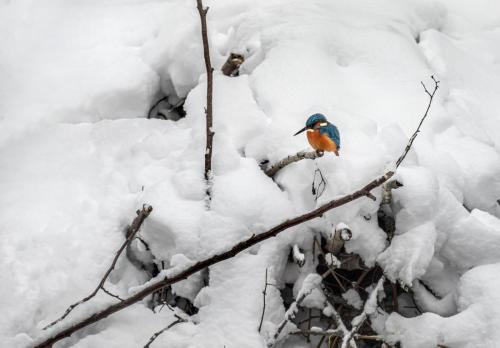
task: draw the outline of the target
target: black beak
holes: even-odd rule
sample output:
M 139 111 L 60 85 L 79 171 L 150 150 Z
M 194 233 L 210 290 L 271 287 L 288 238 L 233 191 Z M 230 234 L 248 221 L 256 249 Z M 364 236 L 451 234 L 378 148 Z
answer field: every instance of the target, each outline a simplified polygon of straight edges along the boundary
M 307 126 L 305 127 L 304 128 L 300 130 L 296 133 L 293 135 L 295 136 L 307 130 L 309 128 Z

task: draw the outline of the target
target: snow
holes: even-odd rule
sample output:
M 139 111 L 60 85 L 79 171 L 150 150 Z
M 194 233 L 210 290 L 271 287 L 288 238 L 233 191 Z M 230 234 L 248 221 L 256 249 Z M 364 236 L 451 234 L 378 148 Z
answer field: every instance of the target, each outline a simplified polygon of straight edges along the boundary
M 360 297 L 357 291 L 356 290 L 351 288 L 341 295 L 346 300 L 348 304 L 357 309 L 361 309 L 363 305 L 363 302 Z
M 144 202 L 155 208 L 138 234 L 149 244 L 154 261 L 165 266 L 159 278 L 213 254 L 285 220 L 359 188 L 377 176 L 391 170 L 424 111 L 428 99 L 419 82 L 432 89 L 431 73 L 442 81 L 427 120 L 396 177 L 404 186 L 393 191 L 397 230 L 390 245 L 377 223 L 380 189 L 372 190 L 378 201 L 363 198 L 292 229 L 208 270 L 209 285 L 204 287 L 199 274 L 175 285 L 173 291 L 193 301 L 200 312 L 159 336 L 155 344 L 173 347 L 266 347 L 266 339 L 286 314 L 279 290 L 286 281 L 295 281 L 295 299 L 301 287 L 318 283 L 306 275 L 313 272 L 311 238 L 320 233 L 326 235 L 343 223 L 353 234 L 345 244 L 346 251 L 359 254 L 367 266 L 382 265 L 388 278 L 411 286 L 419 306 L 428 312 L 410 319 L 394 314 L 376 320 L 393 339 L 402 339 L 403 347 L 435 347 L 437 343 L 455 347 L 494 347 L 499 338 L 500 316 L 498 285 L 500 238 L 500 98 L 499 6 L 494 2 L 385 0 L 375 3 L 368 1 L 207 0 L 211 56 L 214 69 L 214 139 L 210 210 L 206 210 L 204 170 L 206 84 L 198 15 L 193 2 L 178 0 L 0 1 L 0 75 L 0 206 L 0 283 L 0 342 L 7 347 L 24 347 L 45 334 L 40 329 L 63 313 L 67 306 L 88 294 L 96 286 L 124 238 L 124 231 Z M 176 319 L 168 308 L 153 314 L 146 299 L 67 339 L 61 346 L 86 347 L 135 347 L 144 345 L 150 336 Z M 263 159 L 274 162 L 309 147 L 305 137 L 292 137 L 312 112 L 323 112 L 340 130 L 343 145 L 339 157 L 327 155 L 314 161 L 305 160 L 286 167 L 272 181 L 258 166 Z M 121 257 L 105 288 L 121 296 L 138 291 L 150 277 Z M 145 118 L 151 103 L 168 94 L 174 103 L 184 97 L 187 116 L 176 122 Z M 231 51 L 246 55 L 238 77 L 225 77 L 218 71 Z M 67 317 L 72 321 L 116 300 L 102 293 Z M 320 168 L 327 182 L 325 192 L 316 202 L 309 192 L 315 168 Z M 303 251 L 305 265 L 298 271 L 287 266 L 288 251 L 295 245 Z M 269 272 L 266 305 L 262 333 L 257 332 L 262 308 L 265 269 Z M 307 304 L 315 308 L 323 297 L 313 290 Z
M 395 236 L 392 241 L 390 246 L 382 253 L 378 256 L 377 262 L 383 269 L 388 278 L 393 282 L 399 280 L 405 285 L 411 286 L 413 280 L 424 275 L 427 268 L 434 254 L 434 246 L 436 239 L 436 231 L 434 225 L 430 222 L 412 229 L 401 235 Z

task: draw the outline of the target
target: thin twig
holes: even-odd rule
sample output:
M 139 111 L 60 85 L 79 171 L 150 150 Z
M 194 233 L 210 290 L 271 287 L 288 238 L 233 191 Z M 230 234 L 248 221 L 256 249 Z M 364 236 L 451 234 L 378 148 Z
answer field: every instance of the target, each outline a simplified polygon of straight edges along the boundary
M 63 315 L 43 328 L 44 330 L 49 328 L 61 321 L 65 318 L 78 306 L 88 301 L 96 295 L 100 289 L 109 295 L 123 301 L 122 299 L 106 290 L 104 287 L 104 284 L 110 274 L 113 270 L 116 264 L 118 259 L 123 251 L 126 247 L 134 238 L 136 234 L 139 230 L 143 222 L 149 215 L 152 211 L 152 206 L 144 204 L 141 210 L 136 211 L 137 215 L 134 219 L 132 223 L 128 228 L 127 235 L 126 239 L 116 253 L 114 259 L 97 286 L 88 296 L 73 304 L 68 307 Z
M 297 162 L 304 159 L 315 159 L 323 156 L 323 152 L 314 151 L 308 152 L 301 151 L 293 155 L 288 156 L 273 165 L 269 168 L 265 170 L 265 174 L 273 178 L 275 174 L 286 166 L 292 163 Z
M 335 273 L 335 268 L 333 265 L 329 265 L 327 262 L 327 266 L 331 271 L 331 273 L 334 278 L 335 279 L 342 290 L 344 292 L 348 291 L 347 290 L 342 283 L 338 277 L 336 271 Z M 323 257 L 325 260 L 326 262 L 326 256 L 318 242 L 316 238 L 314 241 L 318 244 L 318 248 L 319 252 Z
M 323 336 L 323 340 L 325 337 L 332 338 L 342 338 L 343 336 L 342 330 L 338 329 L 332 330 L 331 328 L 326 330 L 298 330 L 290 332 L 289 335 L 295 335 L 307 337 L 308 336 Z M 373 341 L 382 342 L 388 344 L 384 337 L 379 335 L 365 335 L 355 334 L 353 338 L 358 340 Z M 331 345 L 332 347 L 335 345 Z
M 326 181 L 320 169 L 316 168 L 314 173 L 312 185 L 312 193 L 315 197 L 315 201 L 316 201 L 321 197 L 324 192 L 326 188 Z M 319 182 L 316 188 L 316 181 L 317 173 L 319 173 Z
M 432 81 L 433 79 L 434 84 L 434 88 L 431 94 L 426 87 L 424 83 L 422 81 L 421 83 L 424 89 L 425 93 L 429 96 L 429 100 L 426 111 L 425 111 L 424 115 L 421 119 L 419 124 L 406 146 L 405 150 L 396 163 L 396 168 L 398 168 L 405 158 L 409 151 L 412 146 L 413 142 L 417 136 L 423 123 L 427 116 L 433 100 L 435 94 L 439 87 L 439 85 L 440 81 L 436 80 L 434 76 L 431 76 Z
M 266 267 L 265 276 L 265 286 L 263 292 L 263 306 L 262 313 L 258 330 L 260 333 L 262 326 L 264 317 L 266 306 L 266 294 L 268 283 L 269 285 L 267 278 L 268 280 L 268 270 Z
M 123 301 L 123 299 L 107 290 L 103 285 L 101 288 L 104 292 L 110 296 L 115 298 L 121 301 Z
M 48 347 L 64 338 L 68 337 L 79 330 L 107 317 L 112 314 L 130 306 L 157 291 L 185 279 L 191 275 L 208 267 L 233 257 L 243 251 L 263 241 L 273 237 L 290 228 L 311 220 L 320 217 L 326 212 L 349 203 L 360 198 L 365 197 L 367 193 L 378 187 L 387 181 L 394 175 L 394 171 L 389 171 L 384 174 L 374 179 L 360 189 L 351 193 L 330 201 L 309 212 L 287 220 L 273 227 L 265 232 L 252 236 L 242 241 L 223 252 L 208 257 L 184 269 L 174 272 L 168 277 L 152 283 L 144 288 L 140 291 L 124 299 L 119 303 L 111 305 L 97 312 L 93 313 L 71 325 L 59 331 L 55 331 L 52 335 L 47 338 L 34 343 L 33 347 L 37 348 Z M 410 150 L 411 146 L 408 146 L 404 149 L 403 154 L 400 158 L 404 158 L 406 153 Z M 432 98 L 429 102 L 429 107 L 432 100 Z
M 153 341 L 155 341 L 157 337 L 167 330 L 176 325 L 183 322 L 186 322 L 186 320 L 177 315 L 174 316 L 178 319 L 177 320 L 173 322 L 166 327 L 156 332 L 151 336 L 149 340 L 144 347 L 145 348 L 149 348 Z

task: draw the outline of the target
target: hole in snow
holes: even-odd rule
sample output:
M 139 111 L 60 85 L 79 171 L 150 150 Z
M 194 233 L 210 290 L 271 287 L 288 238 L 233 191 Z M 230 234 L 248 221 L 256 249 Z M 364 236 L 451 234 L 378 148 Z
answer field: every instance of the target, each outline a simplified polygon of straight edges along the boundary
M 155 118 L 176 121 L 184 117 L 185 117 L 186 113 L 184 109 L 184 105 L 185 99 L 174 96 L 167 96 L 163 95 L 158 97 L 156 101 L 152 104 L 148 112 L 147 117 L 148 119 Z

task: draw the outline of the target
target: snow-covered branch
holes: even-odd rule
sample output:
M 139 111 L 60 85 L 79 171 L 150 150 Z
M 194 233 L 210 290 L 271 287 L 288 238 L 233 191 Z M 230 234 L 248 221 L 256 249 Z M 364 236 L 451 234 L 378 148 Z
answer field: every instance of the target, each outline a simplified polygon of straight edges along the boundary
M 306 152 L 302 151 L 292 155 L 288 156 L 285 158 L 274 164 L 269 168 L 265 170 L 265 174 L 273 178 L 275 174 L 289 164 L 297 162 L 304 159 L 315 159 L 319 157 L 323 156 L 323 152 L 316 151 Z
M 382 288 L 385 280 L 385 276 L 382 276 L 373 290 L 365 303 L 362 313 L 354 318 L 352 321 L 352 328 L 348 333 L 344 335 L 342 343 L 341 348 L 347 348 L 354 337 L 363 324 L 366 320 L 369 315 L 374 313 L 377 307 L 377 297 L 378 293 Z
M 321 276 L 315 273 L 309 275 L 305 278 L 300 291 L 297 296 L 297 300 L 292 303 L 287 311 L 283 320 L 278 326 L 277 330 L 269 341 L 267 345 L 269 347 L 273 347 L 277 341 L 279 336 L 289 321 L 294 318 L 298 310 L 298 308 L 306 298 L 308 296 L 312 293 L 312 291 L 318 287 L 324 277 L 331 272 L 327 272 Z

